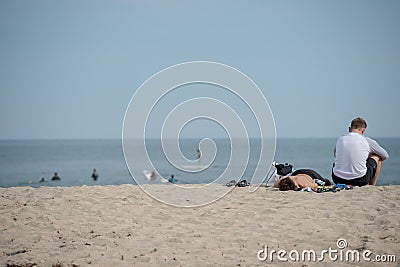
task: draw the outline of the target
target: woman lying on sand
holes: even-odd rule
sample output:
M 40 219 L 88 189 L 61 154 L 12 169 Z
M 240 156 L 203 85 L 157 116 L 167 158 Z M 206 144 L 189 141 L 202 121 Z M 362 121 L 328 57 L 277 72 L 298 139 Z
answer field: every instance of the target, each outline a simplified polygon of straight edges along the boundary
M 299 190 L 306 187 L 315 188 L 321 185 L 327 186 L 332 184 L 329 180 L 324 178 L 315 171 L 310 169 L 299 169 L 291 174 L 290 176 L 285 176 L 281 178 L 275 182 L 274 187 L 278 188 L 282 191 L 293 190 Z

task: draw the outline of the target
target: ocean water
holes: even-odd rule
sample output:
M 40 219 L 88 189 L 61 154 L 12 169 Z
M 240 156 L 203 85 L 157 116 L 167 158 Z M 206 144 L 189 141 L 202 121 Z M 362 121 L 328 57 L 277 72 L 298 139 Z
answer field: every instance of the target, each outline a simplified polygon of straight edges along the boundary
M 37 187 L 42 186 L 68 186 L 91 185 L 116 185 L 129 183 L 136 184 L 131 176 L 125 162 L 121 140 L 2 140 L 0 144 L 0 187 L 27 186 Z M 314 169 L 326 178 L 330 178 L 332 163 L 334 159 L 333 154 L 333 149 L 336 139 L 278 139 L 275 156 L 275 161 L 282 163 L 288 162 L 294 165 L 295 169 L 306 168 Z M 215 139 L 218 151 L 216 158 L 211 167 L 201 172 L 193 174 L 178 170 L 169 164 L 162 152 L 160 142 L 156 140 L 148 140 L 147 145 L 149 155 L 161 176 L 168 178 L 171 174 L 175 175 L 179 183 L 207 183 L 212 181 L 225 170 L 230 154 L 230 142 L 226 139 Z M 388 151 L 390 158 L 383 163 L 378 185 L 400 184 L 400 138 L 378 138 L 377 141 Z M 250 145 L 251 150 L 250 159 L 242 179 L 250 179 L 257 165 L 260 143 L 256 140 L 251 140 Z M 193 139 L 180 140 L 180 145 L 182 152 L 187 158 L 195 160 L 197 156 L 196 150 L 198 146 L 199 140 Z M 92 168 L 96 168 L 100 176 L 96 182 L 91 179 Z M 135 168 L 152 171 L 151 166 L 146 166 L 137 161 Z M 62 181 L 49 181 L 55 172 L 58 172 Z M 42 176 L 47 182 L 39 182 Z M 232 177 L 231 178 L 239 181 L 240 177 Z M 263 164 L 262 167 L 266 168 L 268 164 Z

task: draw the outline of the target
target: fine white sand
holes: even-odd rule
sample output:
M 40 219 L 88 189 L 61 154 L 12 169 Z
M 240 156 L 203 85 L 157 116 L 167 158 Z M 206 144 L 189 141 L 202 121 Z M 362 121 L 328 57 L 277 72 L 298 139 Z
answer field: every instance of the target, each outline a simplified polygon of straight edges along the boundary
M 388 263 L 389 266 L 398 266 L 400 259 L 399 209 L 400 201 L 400 186 L 365 187 L 334 193 L 281 192 L 263 187 L 250 194 L 247 188 L 236 188 L 223 198 L 212 204 L 195 208 L 179 208 L 165 205 L 151 198 L 134 185 L 116 186 L 42 187 L 37 189 L 28 187 L 0 188 L 1 197 L 0 220 L 1 233 L 0 240 L 0 265 L 14 264 L 24 266 L 97 266 L 264 266 L 269 265 L 304 266 L 315 266 L 317 262 L 282 262 L 276 259 L 260 261 L 256 255 L 265 245 L 274 250 L 314 250 L 318 253 L 328 248 L 337 249 L 336 241 L 340 238 L 347 239 L 348 249 L 361 251 L 370 250 L 374 254 L 396 255 L 397 263 Z M 352 263 L 341 261 L 332 262 L 326 255 L 323 266 L 375 265 L 364 261 Z M 163 190 L 165 185 L 154 185 Z

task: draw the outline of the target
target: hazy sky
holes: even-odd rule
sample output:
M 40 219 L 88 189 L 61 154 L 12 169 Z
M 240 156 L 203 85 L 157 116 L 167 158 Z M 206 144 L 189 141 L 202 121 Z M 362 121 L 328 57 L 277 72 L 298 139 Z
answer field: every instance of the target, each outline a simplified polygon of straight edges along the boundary
M 357 116 L 366 117 L 368 124 L 367 135 L 374 137 L 400 137 L 399 117 L 400 113 L 400 1 L 164 1 L 40 0 L 31 1 L 5 0 L 0 3 L 0 139 L 41 138 L 120 138 L 125 110 L 134 92 L 147 78 L 164 68 L 182 62 L 200 60 L 221 62 L 243 71 L 260 87 L 270 104 L 275 120 L 278 137 L 335 137 L 345 132 L 351 119 Z M 197 127 L 192 134 L 201 136 L 207 131 L 207 127 Z

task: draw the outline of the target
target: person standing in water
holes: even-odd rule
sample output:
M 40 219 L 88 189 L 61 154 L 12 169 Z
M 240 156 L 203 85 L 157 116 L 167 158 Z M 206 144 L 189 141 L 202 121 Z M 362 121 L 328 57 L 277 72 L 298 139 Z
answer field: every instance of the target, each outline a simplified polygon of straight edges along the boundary
M 61 180 L 61 179 L 58 174 L 58 172 L 55 172 L 54 175 L 51 180 L 53 181 L 57 181 Z
M 177 181 L 177 179 L 175 179 L 175 175 L 173 173 L 168 181 L 171 183 L 176 183 Z
M 96 168 L 94 168 L 92 174 L 92 176 L 91 176 L 93 180 L 93 181 L 97 181 L 97 180 L 99 176 L 98 172 L 97 172 Z

